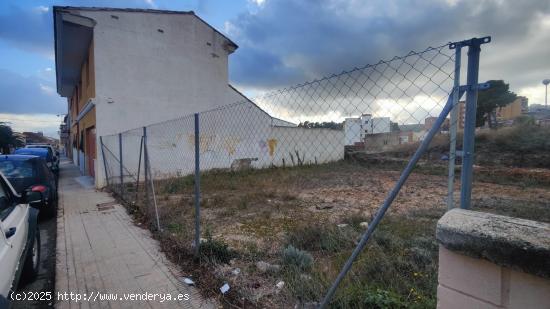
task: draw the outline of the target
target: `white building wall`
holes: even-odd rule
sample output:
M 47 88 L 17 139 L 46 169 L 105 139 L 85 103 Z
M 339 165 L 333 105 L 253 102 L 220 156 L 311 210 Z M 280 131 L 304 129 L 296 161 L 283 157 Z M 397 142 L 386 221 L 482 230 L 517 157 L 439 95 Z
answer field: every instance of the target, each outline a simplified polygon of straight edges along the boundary
M 272 126 L 273 119 L 262 110 L 249 101 L 244 101 L 227 108 L 222 108 L 200 114 L 200 152 L 201 170 L 220 169 L 229 169 L 236 160 L 251 159 L 251 165 L 255 168 L 263 168 L 273 166 L 287 166 L 298 165 L 298 156 L 303 164 L 324 163 L 344 159 L 344 130 L 312 129 L 286 126 Z M 194 117 L 184 118 L 147 127 L 147 144 L 153 178 L 157 179 L 186 175 L 194 172 Z M 124 154 L 123 161 L 126 169 L 136 175 L 139 158 L 139 137 L 127 133 L 123 139 Z M 116 179 L 119 174 L 116 169 L 113 173 Z
M 372 134 L 372 130 L 371 129 L 372 125 L 371 120 L 372 120 L 372 116 L 369 114 L 365 114 L 367 115 L 363 115 L 358 118 L 360 122 L 361 128 L 360 140 L 364 140 L 367 134 Z
M 338 130 L 319 128 L 314 129 L 281 127 L 272 127 L 269 135 L 268 142 L 275 145 L 271 149 L 269 148 L 261 153 L 264 160 L 257 162 L 264 167 L 271 165 L 279 166 L 283 166 L 283 161 L 286 166 L 298 165 L 298 155 L 303 164 L 309 164 L 326 163 L 344 159 L 344 130 Z
M 227 99 L 227 59 L 228 53 L 223 47 L 226 40 L 215 31 L 193 15 L 128 12 L 109 12 L 83 11 L 82 14 L 94 19 L 97 23 L 94 29 L 95 80 L 98 136 L 121 132 L 130 129 L 167 120 L 231 103 Z M 116 15 L 119 19 L 113 19 L 110 15 Z
M 95 84 L 96 96 L 93 100 L 96 106 L 96 132 L 98 139 L 97 143 L 96 186 L 100 187 L 105 184 L 99 137 L 175 118 L 231 103 L 231 98 L 227 97 L 228 87 L 228 62 L 227 39 L 193 15 L 111 11 L 89 11 L 83 10 L 76 13 L 92 18 L 96 21 L 93 38 L 95 67 Z
M 95 20 L 94 36 L 95 82 L 96 97 L 92 99 L 96 107 L 96 131 L 97 137 L 96 186 L 101 187 L 105 185 L 105 168 L 99 137 L 104 136 L 104 142 L 113 154 L 106 152 L 108 174 L 115 179 L 120 175 L 118 163 L 113 157 L 118 157 L 118 138 L 105 136 L 150 125 L 147 130 L 147 144 L 153 176 L 158 178 L 188 174 L 194 171 L 194 127 L 192 114 L 238 102 L 246 102 L 235 106 L 201 114 L 201 169 L 229 168 L 236 159 L 254 158 L 252 165 L 257 168 L 283 164 L 292 165 L 291 155 L 295 157 L 297 152 L 306 163 L 319 163 L 342 159 L 344 155 L 344 135 L 342 130 L 296 128 L 294 124 L 273 118 L 254 105 L 228 85 L 228 52 L 224 47 L 227 42 L 225 38 L 193 15 L 128 12 L 80 11 L 81 14 Z M 136 175 L 139 162 L 140 129 L 123 135 L 123 173 Z M 189 118 L 171 121 L 190 114 Z
M 389 117 L 373 117 L 369 114 L 365 114 L 357 118 L 346 118 L 344 122 L 345 141 L 345 145 L 353 145 L 354 143 L 364 141 L 367 135 L 391 132 L 391 122 Z
M 372 126 L 369 134 L 371 134 L 386 133 L 391 132 L 391 122 L 389 117 L 375 117 L 371 119 L 372 123 Z
M 361 119 L 359 118 L 346 118 L 344 122 L 345 141 L 345 145 L 353 145 L 356 143 L 361 142 Z

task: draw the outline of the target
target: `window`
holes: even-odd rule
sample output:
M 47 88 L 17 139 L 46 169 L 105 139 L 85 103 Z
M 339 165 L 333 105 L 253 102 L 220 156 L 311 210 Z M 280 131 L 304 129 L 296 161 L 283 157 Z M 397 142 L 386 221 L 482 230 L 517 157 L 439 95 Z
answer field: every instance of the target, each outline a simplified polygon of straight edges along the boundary
M 78 99 L 79 109 L 80 111 L 80 102 L 82 98 L 82 85 L 80 81 L 77 87 L 78 95 Z
M 33 167 L 31 161 L 0 161 L 0 170 L 6 178 L 28 178 L 33 177 Z
M 77 85 L 75 88 L 74 94 L 75 93 L 74 97 L 75 99 L 75 114 L 78 115 L 79 111 L 79 88 Z
M 86 89 L 89 89 L 90 83 L 90 76 L 89 63 L 87 60 L 85 63 L 86 82 Z
M 0 183 L 0 220 L 4 220 L 11 211 L 13 206 L 10 200 L 10 198 L 8 194 L 6 194 L 4 186 Z
M 41 172 L 42 176 L 40 177 L 45 177 L 46 179 L 51 180 L 52 176 L 52 172 L 47 166 L 44 161 L 43 162 L 42 160 L 38 162 L 39 168 Z

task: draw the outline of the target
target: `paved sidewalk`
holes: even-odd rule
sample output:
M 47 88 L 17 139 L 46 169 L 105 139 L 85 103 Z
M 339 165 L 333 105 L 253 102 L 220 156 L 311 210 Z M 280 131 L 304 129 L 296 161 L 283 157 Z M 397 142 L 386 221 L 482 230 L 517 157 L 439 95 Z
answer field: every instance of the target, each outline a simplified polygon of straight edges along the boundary
M 160 250 L 156 241 L 152 239 L 149 232 L 134 225 L 123 206 L 117 204 L 108 193 L 95 191 L 80 175 L 77 167 L 65 160 L 61 165 L 61 172 L 59 184 L 59 203 L 57 241 L 56 290 L 55 300 L 60 293 L 78 293 L 83 298 L 95 298 L 95 300 L 67 301 L 56 300 L 56 308 L 210 308 L 214 307 L 211 302 L 205 302 L 196 289 L 182 284 L 179 280 L 179 273 Z M 118 294 L 117 298 L 123 298 L 125 293 L 136 293 L 138 298 L 148 293 L 170 293 L 172 297 L 177 297 L 178 293 L 189 295 L 189 300 L 180 302 L 159 302 L 158 295 L 156 300 L 141 301 L 99 300 L 103 296 L 96 293 Z

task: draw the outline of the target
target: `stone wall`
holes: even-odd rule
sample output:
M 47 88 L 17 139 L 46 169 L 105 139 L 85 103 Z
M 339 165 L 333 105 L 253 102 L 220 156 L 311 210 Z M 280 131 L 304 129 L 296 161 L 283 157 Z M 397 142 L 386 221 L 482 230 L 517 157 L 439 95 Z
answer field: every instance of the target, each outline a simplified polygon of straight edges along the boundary
M 437 238 L 440 244 L 439 254 L 438 295 L 438 308 L 550 308 L 550 224 L 459 209 L 455 209 L 450 211 L 438 221 Z

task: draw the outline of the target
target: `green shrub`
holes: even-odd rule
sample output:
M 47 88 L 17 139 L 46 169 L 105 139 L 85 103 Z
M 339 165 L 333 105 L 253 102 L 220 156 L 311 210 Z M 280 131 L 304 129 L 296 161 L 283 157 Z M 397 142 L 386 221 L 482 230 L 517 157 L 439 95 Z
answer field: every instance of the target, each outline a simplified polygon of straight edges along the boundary
M 161 183 L 161 189 L 159 193 L 168 194 L 182 193 L 187 189 L 191 189 L 194 185 L 194 180 L 193 176 L 181 176 L 173 178 L 164 180 Z
M 398 295 L 392 292 L 386 290 L 378 289 L 373 290 L 366 290 L 362 300 L 362 305 L 366 308 L 402 308 L 406 307 L 404 303 Z
M 518 125 L 535 125 L 535 120 L 533 117 L 525 115 L 523 115 L 518 117 L 517 116 L 514 120 L 514 123 Z
M 302 250 L 315 251 L 321 251 L 338 252 L 344 249 L 353 248 L 354 246 L 355 233 L 352 229 L 346 228 L 339 228 L 333 225 L 328 225 L 316 224 L 314 225 L 310 225 L 300 226 L 294 229 L 287 237 L 287 243 Z
M 529 122 L 512 127 L 503 128 L 496 131 L 491 131 L 480 135 L 487 135 L 481 139 L 485 140 L 489 149 L 496 151 L 503 152 L 507 151 L 516 152 L 532 153 L 542 151 L 546 151 L 550 150 L 550 129 L 534 125 Z
M 298 269 L 304 271 L 308 271 L 312 269 L 313 263 L 313 257 L 307 252 L 296 248 L 290 245 L 284 249 L 283 253 L 282 262 L 285 267 Z
M 231 259 L 237 256 L 235 251 L 231 250 L 225 242 L 221 240 L 214 240 L 207 229 L 206 234 L 206 241 L 201 242 L 199 251 L 200 251 L 201 260 L 205 260 L 209 262 L 216 263 L 221 263 L 228 264 Z

